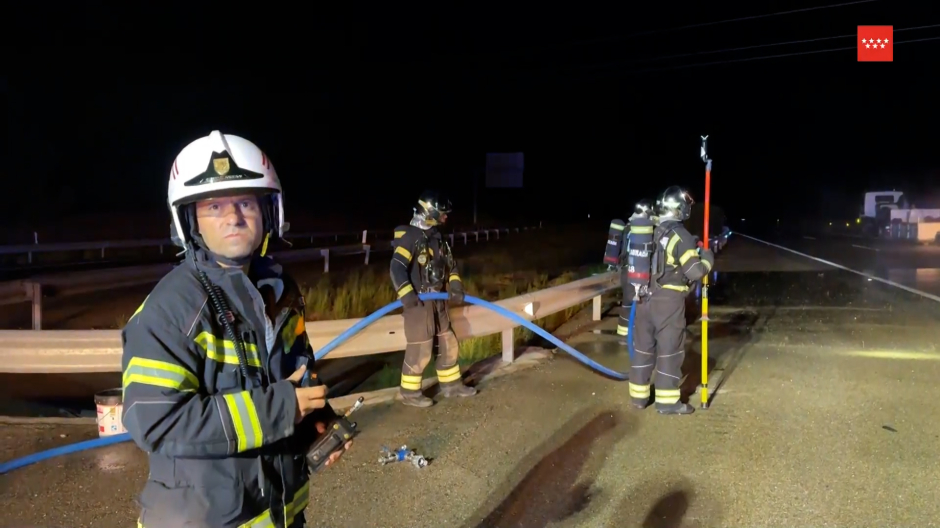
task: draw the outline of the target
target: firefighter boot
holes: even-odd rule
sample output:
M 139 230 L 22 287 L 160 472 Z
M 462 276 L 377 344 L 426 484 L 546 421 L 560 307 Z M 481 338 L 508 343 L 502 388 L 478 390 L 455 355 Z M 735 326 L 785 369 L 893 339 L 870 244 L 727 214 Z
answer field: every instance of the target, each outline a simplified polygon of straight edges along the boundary
M 440 392 L 442 396 L 446 398 L 461 397 L 468 397 L 476 395 L 478 391 L 475 388 L 464 385 L 461 380 L 456 382 L 444 383 L 440 384 Z
M 427 408 L 434 405 L 434 401 L 426 396 L 420 391 L 415 391 L 400 389 L 400 394 L 401 400 L 404 405 L 421 408 Z

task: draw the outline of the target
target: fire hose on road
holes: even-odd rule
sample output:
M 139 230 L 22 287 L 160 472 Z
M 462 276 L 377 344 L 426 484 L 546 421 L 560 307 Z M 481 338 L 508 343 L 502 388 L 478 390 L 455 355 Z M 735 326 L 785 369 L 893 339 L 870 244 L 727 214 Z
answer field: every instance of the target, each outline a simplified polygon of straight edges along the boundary
M 471 296 L 465 296 L 465 303 L 484 307 L 530 330 L 567 353 L 588 367 L 617 381 L 625 381 L 629 378 L 627 373 L 617 371 L 601 365 L 562 341 L 532 322 L 499 305 Z M 32 454 L 0 464 L 0 474 L 5 474 L 16 469 L 59 456 L 124 442 L 132 440 L 128 433 L 104 437 L 63 446 Z M 320 360 L 341 344 L 382 317 L 403 306 L 400 301 L 395 301 L 364 318 L 332 340 L 315 353 L 314 360 Z M 445 293 L 426 293 L 418 296 L 422 301 L 447 300 L 449 296 Z M 631 310 L 629 335 L 633 335 L 633 318 L 635 311 Z

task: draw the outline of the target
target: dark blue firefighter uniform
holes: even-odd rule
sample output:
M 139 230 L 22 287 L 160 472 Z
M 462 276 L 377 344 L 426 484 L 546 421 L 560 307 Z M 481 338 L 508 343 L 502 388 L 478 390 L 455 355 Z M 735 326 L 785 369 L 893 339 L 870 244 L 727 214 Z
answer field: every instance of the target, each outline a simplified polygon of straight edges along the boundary
M 165 276 L 134 314 L 123 331 L 124 424 L 137 445 L 149 454 L 150 471 L 140 498 L 142 510 L 138 525 L 144 528 L 212 527 L 217 528 L 294 528 L 304 526 L 310 490 L 304 453 L 316 436 L 315 421 L 327 421 L 335 414 L 329 406 L 312 414 L 295 426 L 296 401 L 295 388 L 287 379 L 312 353 L 304 327 L 305 308 L 299 288 L 270 257 L 254 259 L 248 276 L 238 268 L 220 268 L 197 250 L 195 266 L 189 259 Z M 236 332 L 243 338 L 249 380 L 240 371 L 234 344 L 227 339 L 197 274 L 196 265 L 220 288 L 233 313 Z

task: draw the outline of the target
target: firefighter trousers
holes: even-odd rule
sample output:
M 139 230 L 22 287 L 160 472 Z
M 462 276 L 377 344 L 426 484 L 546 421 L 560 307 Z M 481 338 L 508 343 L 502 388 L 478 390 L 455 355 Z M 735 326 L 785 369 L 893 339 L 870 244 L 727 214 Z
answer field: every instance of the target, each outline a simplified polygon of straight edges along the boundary
M 438 356 L 435 364 L 439 383 L 443 386 L 453 383 L 461 383 L 461 374 L 458 362 L 459 346 L 449 318 L 447 301 L 427 301 L 418 306 L 403 309 L 404 331 L 407 342 L 401 380 L 401 390 L 407 392 L 420 392 L 424 371 L 431 359 L 435 343 L 438 348 Z
M 629 389 L 632 402 L 637 405 L 646 406 L 650 400 L 651 381 L 655 381 L 655 400 L 657 407 L 669 407 L 677 405 L 680 401 L 680 393 L 681 369 L 685 354 L 685 297 L 661 291 L 652 295 L 637 305 L 634 323 L 634 340 L 635 354 L 629 377 Z

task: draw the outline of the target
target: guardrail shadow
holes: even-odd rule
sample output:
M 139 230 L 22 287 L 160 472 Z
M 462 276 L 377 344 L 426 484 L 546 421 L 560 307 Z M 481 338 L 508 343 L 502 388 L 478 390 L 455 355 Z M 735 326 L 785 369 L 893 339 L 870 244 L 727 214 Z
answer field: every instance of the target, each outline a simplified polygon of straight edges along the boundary
M 516 527 L 541 528 L 565 519 L 585 510 L 598 493 L 592 487 L 607 454 L 623 437 L 634 432 L 636 425 L 635 419 L 616 410 L 579 413 L 548 440 L 525 457 L 513 472 L 505 484 L 497 489 L 463 527 L 488 528 Z

